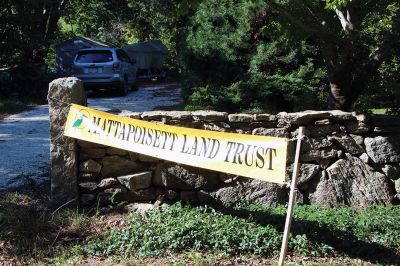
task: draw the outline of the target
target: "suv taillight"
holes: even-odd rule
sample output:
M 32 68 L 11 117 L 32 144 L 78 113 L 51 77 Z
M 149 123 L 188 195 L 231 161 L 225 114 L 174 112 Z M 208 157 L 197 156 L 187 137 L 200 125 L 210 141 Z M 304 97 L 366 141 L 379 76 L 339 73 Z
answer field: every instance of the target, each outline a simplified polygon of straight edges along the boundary
M 114 62 L 113 67 L 114 72 L 119 72 L 120 70 L 120 63 L 115 63 Z

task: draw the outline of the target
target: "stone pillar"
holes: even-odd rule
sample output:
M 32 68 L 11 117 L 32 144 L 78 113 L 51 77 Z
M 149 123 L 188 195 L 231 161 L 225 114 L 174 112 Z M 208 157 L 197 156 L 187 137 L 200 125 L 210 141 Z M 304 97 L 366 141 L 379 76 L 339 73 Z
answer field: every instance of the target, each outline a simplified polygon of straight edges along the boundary
M 78 203 L 78 188 L 77 184 L 78 168 L 78 157 L 76 140 L 68 137 L 64 136 L 64 127 L 71 103 L 79 104 L 86 106 L 86 96 L 83 87 L 83 83 L 77 78 L 68 77 L 54 80 L 49 85 L 48 98 L 50 122 L 50 135 L 51 141 L 50 146 L 51 168 L 51 197 L 53 206 L 60 206 L 69 202 L 76 204 Z

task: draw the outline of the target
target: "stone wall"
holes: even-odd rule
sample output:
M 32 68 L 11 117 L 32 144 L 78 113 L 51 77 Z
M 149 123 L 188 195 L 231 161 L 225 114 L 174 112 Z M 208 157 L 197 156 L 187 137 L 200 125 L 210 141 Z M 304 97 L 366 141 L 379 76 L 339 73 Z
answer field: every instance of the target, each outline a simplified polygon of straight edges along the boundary
M 231 114 L 209 111 L 183 112 L 155 112 L 134 113 L 123 111 L 117 111 L 118 115 L 164 124 L 218 131 L 292 138 L 287 166 L 287 181 L 291 176 L 295 139 L 299 125 L 306 126 L 306 138 L 302 149 L 300 178 L 298 186 L 299 190 L 297 202 L 307 204 L 316 204 L 333 207 L 348 205 L 361 208 L 374 204 L 390 205 L 399 203 L 400 194 L 400 116 L 374 116 L 336 111 L 309 111 L 297 113 L 280 113 L 276 115 L 262 114 L 255 115 L 243 114 Z M 219 202 L 230 203 L 239 201 L 270 205 L 288 202 L 288 186 L 274 184 L 227 174 L 200 169 L 157 159 L 126 151 L 82 141 L 78 141 L 78 150 L 79 166 L 78 183 L 80 199 L 83 204 L 95 203 L 98 198 L 101 202 L 118 201 L 134 202 L 139 201 L 149 201 L 180 200 L 191 203 L 206 203 Z

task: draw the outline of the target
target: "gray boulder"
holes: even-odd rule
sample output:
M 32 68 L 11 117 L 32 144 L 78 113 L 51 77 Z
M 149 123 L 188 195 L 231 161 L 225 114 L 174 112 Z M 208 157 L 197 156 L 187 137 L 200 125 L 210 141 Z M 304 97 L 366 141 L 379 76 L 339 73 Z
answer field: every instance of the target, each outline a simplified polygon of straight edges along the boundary
M 358 208 L 364 208 L 375 204 L 388 205 L 392 204 L 394 193 L 391 189 L 387 178 L 382 174 L 376 171 L 371 167 L 365 164 L 361 159 L 354 157 L 346 153 L 346 159 L 341 159 L 333 164 L 325 171 L 322 174 L 314 192 L 310 193 L 309 198 L 311 204 L 317 204 L 332 207 L 339 207 L 349 205 Z
M 227 204 L 238 202 L 250 202 L 263 205 L 270 206 L 275 206 L 280 203 L 286 203 L 288 198 L 287 189 L 279 185 L 267 182 L 262 181 L 243 178 L 234 183 L 232 183 L 216 191 L 216 199 L 221 202 Z
M 400 162 L 400 135 L 396 135 L 392 136 L 385 137 L 379 136 L 372 138 L 365 138 L 364 142 L 365 142 L 366 151 L 369 156 L 376 163 L 381 164 L 396 163 Z

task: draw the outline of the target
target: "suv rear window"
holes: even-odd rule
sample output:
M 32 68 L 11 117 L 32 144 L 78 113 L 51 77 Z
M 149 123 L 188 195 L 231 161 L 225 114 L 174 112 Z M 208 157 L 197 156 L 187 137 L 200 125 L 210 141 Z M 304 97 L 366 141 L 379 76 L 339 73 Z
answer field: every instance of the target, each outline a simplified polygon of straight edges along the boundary
M 78 52 L 78 55 L 76 59 L 76 62 L 81 63 L 100 63 L 113 61 L 113 59 L 111 51 L 101 50 L 96 50 L 92 51 L 82 51 Z

